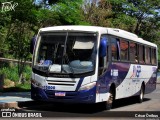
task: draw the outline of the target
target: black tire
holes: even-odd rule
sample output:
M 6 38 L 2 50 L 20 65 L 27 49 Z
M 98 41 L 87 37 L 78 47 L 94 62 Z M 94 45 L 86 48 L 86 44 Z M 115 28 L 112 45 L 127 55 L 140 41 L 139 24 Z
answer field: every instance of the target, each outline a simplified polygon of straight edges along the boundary
M 113 90 L 110 90 L 110 95 L 108 101 L 105 102 L 105 108 L 106 110 L 110 110 L 112 108 L 114 100 L 114 94 Z
M 142 103 L 144 98 L 144 87 L 143 83 L 140 90 L 140 94 L 138 96 L 138 103 Z

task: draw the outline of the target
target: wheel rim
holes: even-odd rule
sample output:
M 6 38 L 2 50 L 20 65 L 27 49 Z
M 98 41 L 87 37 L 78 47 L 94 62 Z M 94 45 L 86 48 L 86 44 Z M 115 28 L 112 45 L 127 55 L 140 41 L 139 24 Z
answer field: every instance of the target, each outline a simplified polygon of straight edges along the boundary
M 113 103 L 113 94 L 111 92 L 109 98 L 108 103 L 111 104 Z
M 144 93 L 143 92 L 143 86 L 141 89 L 140 100 L 143 100 Z
M 107 107 L 111 108 L 112 107 L 113 99 L 113 94 L 111 92 L 109 98 L 107 102 Z

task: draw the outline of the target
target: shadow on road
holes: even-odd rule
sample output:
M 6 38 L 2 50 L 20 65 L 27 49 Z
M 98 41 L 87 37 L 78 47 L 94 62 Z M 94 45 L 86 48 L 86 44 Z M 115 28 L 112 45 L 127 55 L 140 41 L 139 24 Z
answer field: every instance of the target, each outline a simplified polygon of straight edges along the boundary
M 105 111 L 103 104 L 100 103 L 96 104 L 70 104 L 58 103 L 54 103 L 48 102 L 50 103 L 46 102 L 48 103 L 37 101 L 31 101 L 27 103 L 23 102 L 21 102 L 19 103 L 19 107 L 20 107 L 25 110 L 29 110 L 33 111 L 31 110 L 42 112 L 56 112 L 71 113 L 86 114 L 90 114 L 99 113 Z M 135 97 L 131 97 L 129 98 L 123 98 L 125 99 L 116 100 L 113 106 L 113 110 L 114 109 L 122 107 L 126 107 L 125 106 L 137 104 L 137 101 Z M 148 101 L 151 99 L 145 98 L 144 97 L 144 102 Z
M 113 106 L 113 109 L 127 106 L 131 105 L 138 104 L 138 101 L 136 97 L 131 97 L 129 98 L 125 98 L 116 100 Z M 143 102 L 145 102 L 150 100 L 152 99 L 146 98 L 144 98 Z

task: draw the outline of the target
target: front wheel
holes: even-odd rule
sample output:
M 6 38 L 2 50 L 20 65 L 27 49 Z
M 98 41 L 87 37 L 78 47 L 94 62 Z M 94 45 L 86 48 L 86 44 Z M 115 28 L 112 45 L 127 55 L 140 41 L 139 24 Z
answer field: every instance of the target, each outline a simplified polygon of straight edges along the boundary
M 105 108 L 106 110 L 110 110 L 112 108 L 114 99 L 114 93 L 111 89 L 110 94 L 108 101 L 105 102 Z
M 141 103 L 143 102 L 144 96 L 144 85 L 142 85 L 140 90 L 140 94 L 138 96 L 138 102 Z

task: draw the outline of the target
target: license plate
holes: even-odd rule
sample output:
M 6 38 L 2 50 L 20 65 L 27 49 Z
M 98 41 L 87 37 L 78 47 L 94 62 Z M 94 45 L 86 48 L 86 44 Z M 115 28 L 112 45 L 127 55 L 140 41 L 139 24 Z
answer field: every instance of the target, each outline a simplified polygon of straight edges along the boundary
M 65 92 L 55 92 L 55 96 L 65 96 L 66 95 Z

